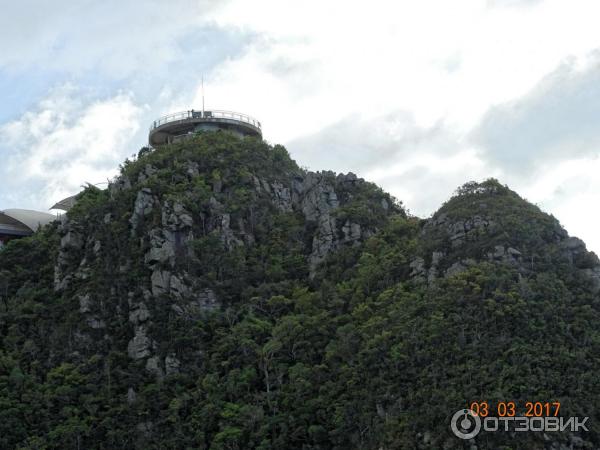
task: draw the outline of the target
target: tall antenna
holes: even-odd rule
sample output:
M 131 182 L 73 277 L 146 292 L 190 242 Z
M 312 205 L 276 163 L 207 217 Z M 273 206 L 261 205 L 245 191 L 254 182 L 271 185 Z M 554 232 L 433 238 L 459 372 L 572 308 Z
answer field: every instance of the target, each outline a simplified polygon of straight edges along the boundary
M 203 74 L 202 76 L 202 84 L 201 82 L 202 88 L 202 117 L 204 117 L 204 91 Z

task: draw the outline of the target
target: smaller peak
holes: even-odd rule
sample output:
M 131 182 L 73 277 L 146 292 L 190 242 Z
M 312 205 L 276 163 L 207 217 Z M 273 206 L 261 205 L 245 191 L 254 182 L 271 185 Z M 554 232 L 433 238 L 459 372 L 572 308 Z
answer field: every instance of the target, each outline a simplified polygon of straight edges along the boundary
M 492 195 L 513 194 L 518 196 L 515 192 L 510 190 L 507 185 L 503 185 L 496 178 L 489 178 L 482 182 L 471 181 L 464 184 L 455 190 L 455 197 L 473 195 Z

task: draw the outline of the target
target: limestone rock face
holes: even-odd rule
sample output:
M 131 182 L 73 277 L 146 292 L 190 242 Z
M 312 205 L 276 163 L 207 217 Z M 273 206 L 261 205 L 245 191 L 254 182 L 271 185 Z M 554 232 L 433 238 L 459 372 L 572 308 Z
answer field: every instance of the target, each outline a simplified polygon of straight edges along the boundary
M 153 374 L 154 375 L 158 378 L 162 378 L 164 375 L 163 371 L 159 364 L 159 358 L 156 356 L 152 356 L 146 360 L 146 364 L 145 366 L 146 370 Z
M 147 164 L 144 169 L 145 170 L 142 170 L 138 176 L 138 183 L 142 183 L 149 178 L 158 171 L 157 170 L 153 165 Z
M 114 181 L 109 184 L 109 191 L 112 197 L 116 196 L 120 192 L 126 190 L 131 189 L 132 186 L 129 178 L 123 175 L 117 177 Z
M 62 237 L 60 245 L 61 245 L 61 249 L 81 249 L 83 245 L 83 237 L 77 232 L 73 230 L 70 230 Z
M 562 241 L 560 245 L 562 249 L 564 254 L 571 264 L 575 264 L 574 263 L 577 257 L 582 254 L 586 253 L 586 247 L 584 242 L 580 239 L 576 237 L 569 237 Z
M 231 220 L 230 214 L 225 213 L 220 216 L 220 231 L 221 239 L 224 244 L 226 249 L 231 250 L 237 246 L 243 245 L 243 241 L 238 238 L 233 231 L 230 226 Z
M 337 195 L 332 185 L 327 181 L 326 177 L 327 173 L 323 174 L 318 174 L 309 172 L 302 182 L 296 182 L 294 186 L 296 193 L 302 196 L 300 203 L 301 209 L 307 221 L 315 221 L 334 210 L 339 206 Z
M 162 209 L 162 226 L 170 230 L 175 231 L 191 228 L 193 224 L 193 219 L 191 215 L 182 204 L 177 202 L 173 203 L 166 201 Z
M 148 357 L 151 353 L 152 342 L 147 334 L 147 330 L 145 326 L 141 325 L 136 327 L 134 331 L 135 333 L 133 338 L 129 341 L 127 350 L 129 357 L 136 360 Z
M 145 263 L 149 266 L 152 267 L 158 264 L 168 263 L 170 266 L 174 265 L 175 255 L 175 244 L 174 239 L 168 239 L 165 235 L 162 230 L 154 229 L 149 234 L 151 246 L 144 258 Z M 167 236 L 172 237 L 172 233 Z
M 488 252 L 487 255 L 489 260 L 496 261 L 501 261 L 507 263 L 518 265 L 521 263 L 522 253 L 518 250 L 512 247 L 505 245 L 495 245 L 493 252 Z
M 68 216 L 64 215 L 61 219 L 58 230 L 61 236 L 60 244 L 57 258 L 54 270 L 54 288 L 57 292 L 65 289 L 77 275 L 81 276 L 84 272 L 86 263 L 85 256 L 82 255 L 86 242 L 83 236 L 83 231 L 81 225 L 74 221 L 69 220 Z M 83 270 L 76 274 L 72 267 L 77 267 Z
M 122 175 L 108 185 L 111 200 L 126 199 L 127 211 L 104 210 L 92 228 L 85 229 L 65 218 L 60 230 L 61 240 L 55 273 L 55 286 L 57 290 L 74 287 L 82 317 L 83 332 L 87 337 L 96 339 L 109 322 L 105 307 L 96 302 L 96 294 L 87 290 L 77 291 L 77 283 L 113 264 L 115 277 L 120 279 L 106 296 L 108 307 L 127 324 L 130 338 L 127 344 L 127 354 L 158 377 L 177 373 L 183 364 L 171 349 L 156 341 L 158 334 L 154 332 L 158 321 L 183 320 L 192 322 L 205 319 L 208 314 L 223 307 L 219 297 L 194 270 L 196 238 L 213 235 L 219 238 L 225 251 L 234 252 L 245 246 L 253 246 L 261 236 L 256 232 L 252 214 L 290 214 L 299 226 L 298 241 L 303 243 L 305 233 L 307 246 L 304 254 L 311 278 L 315 275 L 319 265 L 339 247 L 358 245 L 376 231 L 356 221 L 351 214 L 339 215 L 365 182 L 353 174 L 337 175 L 332 172 L 308 172 L 280 173 L 270 178 L 249 174 L 240 185 L 246 192 L 255 209 L 240 214 L 240 208 L 229 201 L 234 194 L 227 170 L 222 170 L 218 176 L 207 177 L 204 165 L 189 160 L 178 162 L 178 172 L 171 175 L 171 183 L 197 181 L 203 194 L 195 197 L 191 190 L 175 193 L 163 184 L 154 184 L 164 171 L 148 163 L 135 174 Z M 128 217 L 129 235 L 117 248 L 108 241 L 119 228 L 123 217 Z M 371 207 L 392 213 L 392 201 L 378 196 Z M 122 300 L 122 285 L 129 289 L 126 305 Z M 135 258 L 125 256 L 133 248 Z
M 193 178 L 197 177 L 200 175 L 198 162 L 193 161 L 189 160 L 185 162 L 185 171 L 188 177 Z
M 134 308 L 130 309 L 129 316 L 129 321 L 134 324 L 138 325 L 147 321 L 151 316 L 149 310 L 144 302 L 139 302 L 141 303 L 136 304 Z
M 165 359 L 165 370 L 167 375 L 170 375 L 178 373 L 180 369 L 181 363 L 178 358 L 174 355 L 168 355 Z
M 167 294 L 170 290 L 171 277 L 171 273 L 169 271 L 157 270 L 152 273 L 151 278 L 151 286 L 152 294 L 157 297 L 163 294 Z
M 418 257 L 411 261 L 412 262 L 408 265 L 411 269 L 410 276 L 415 278 L 420 277 L 424 277 L 426 273 L 425 265 L 425 261 L 422 257 Z
M 286 187 L 281 183 L 277 181 L 271 184 L 271 189 L 273 198 L 273 202 L 279 210 L 287 212 L 292 211 L 292 199 L 291 192 L 290 188 Z
M 138 227 L 141 220 L 152 212 L 154 206 L 157 201 L 153 195 L 151 189 L 147 188 L 142 188 L 138 193 L 134 205 L 134 210 L 130 220 L 132 227 L 133 234 Z
M 361 228 L 360 224 L 352 223 L 347 219 L 342 228 L 343 236 L 344 234 L 343 240 L 345 243 L 350 242 L 355 242 L 360 240 L 362 235 L 361 232 Z
M 427 282 L 430 284 L 434 283 L 439 276 L 440 269 L 439 268 L 441 262 L 444 258 L 445 254 L 440 251 L 433 251 L 431 259 L 431 265 L 427 272 Z
M 179 301 L 177 301 L 171 305 L 171 309 L 179 316 L 187 320 L 200 320 L 205 313 L 219 308 L 220 304 L 215 293 L 210 289 L 206 288 L 198 291 L 194 290 L 191 298 L 188 298 L 183 301 L 181 296 L 179 296 Z
M 129 387 L 127 393 L 127 402 L 130 406 L 131 405 L 135 403 L 137 399 L 137 395 L 135 391 L 132 387 Z
M 317 227 L 313 238 L 312 247 L 312 251 L 309 257 L 309 269 L 312 277 L 314 275 L 316 268 L 327 256 L 330 252 L 336 248 L 338 242 L 336 218 L 332 216 L 333 211 L 338 208 L 339 204 L 336 192 L 331 184 L 327 180 L 327 173 L 322 174 L 318 174 L 310 172 L 303 180 L 296 179 L 293 186 L 296 200 L 307 221 L 316 223 Z
M 91 311 L 91 302 L 90 295 L 88 292 L 87 294 L 78 296 L 80 306 L 79 311 L 81 314 L 87 313 Z
M 449 277 L 454 276 L 463 272 L 473 265 L 477 263 L 474 259 L 465 259 L 454 263 L 446 270 L 444 276 Z

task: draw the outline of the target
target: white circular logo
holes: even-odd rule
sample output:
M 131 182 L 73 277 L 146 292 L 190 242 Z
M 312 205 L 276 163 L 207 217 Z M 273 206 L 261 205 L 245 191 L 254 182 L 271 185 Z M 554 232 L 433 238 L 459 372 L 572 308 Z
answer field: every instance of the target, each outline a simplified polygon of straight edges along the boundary
M 469 409 L 461 409 L 454 414 L 451 420 L 451 427 L 454 434 L 461 439 L 465 439 L 465 440 L 474 438 L 480 432 L 481 426 L 481 419 Z

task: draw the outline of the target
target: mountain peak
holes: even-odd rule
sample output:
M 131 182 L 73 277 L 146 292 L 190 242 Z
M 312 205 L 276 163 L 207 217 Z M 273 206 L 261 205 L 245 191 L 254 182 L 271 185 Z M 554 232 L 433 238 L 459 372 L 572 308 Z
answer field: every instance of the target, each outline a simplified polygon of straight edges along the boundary
M 351 173 L 312 172 L 299 168 L 282 146 L 272 146 L 259 139 L 214 132 L 140 152 L 136 159 L 127 161 L 106 190 L 88 186 L 66 216 L 24 240 L 10 242 L 0 253 L 1 318 L 0 399 L 9 415 L 0 424 L 0 448 L 312 448 L 317 449 L 456 448 L 461 444 L 447 431 L 451 414 L 477 399 L 525 401 L 542 398 L 564 402 L 572 415 L 592 415 L 590 397 L 598 396 L 596 353 L 600 264 L 580 240 L 570 237 L 557 221 L 494 179 L 465 185 L 427 221 L 407 215 L 401 203 L 375 185 Z M 583 383 L 565 383 L 557 371 L 566 366 Z M 505 435 L 485 436 L 497 448 L 514 443 Z M 520 437 L 524 448 L 534 448 L 535 437 Z M 595 445 L 599 437 L 595 428 L 586 444 Z M 569 437 L 551 437 L 557 445 Z

